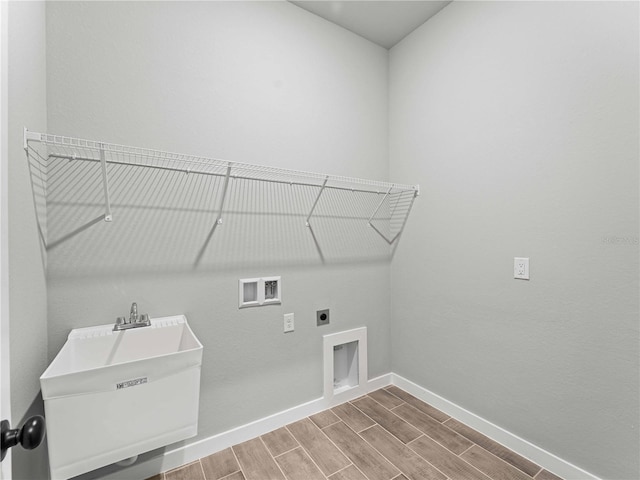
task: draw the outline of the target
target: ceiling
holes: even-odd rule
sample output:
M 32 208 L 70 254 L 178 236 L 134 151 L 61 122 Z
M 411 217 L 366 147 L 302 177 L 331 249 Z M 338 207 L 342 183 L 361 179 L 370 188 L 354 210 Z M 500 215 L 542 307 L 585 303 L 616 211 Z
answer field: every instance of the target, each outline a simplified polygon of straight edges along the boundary
M 426 0 L 361 0 L 334 1 L 330 0 L 289 0 L 294 4 L 325 19 L 351 31 L 385 48 L 389 49 L 451 2 L 451 0 L 444 1 Z

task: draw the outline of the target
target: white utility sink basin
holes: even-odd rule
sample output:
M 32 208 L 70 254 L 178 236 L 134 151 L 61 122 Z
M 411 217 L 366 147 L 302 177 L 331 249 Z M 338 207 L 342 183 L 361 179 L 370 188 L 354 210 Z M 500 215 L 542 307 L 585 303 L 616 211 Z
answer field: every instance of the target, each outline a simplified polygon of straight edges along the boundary
M 152 319 L 150 326 L 114 332 L 112 324 L 71 330 L 65 344 L 40 379 L 45 408 L 51 476 L 55 479 L 66 479 L 196 435 L 199 401 L 200 374 L 203 347 L 190 329 L 185 317 L 181 315 Z

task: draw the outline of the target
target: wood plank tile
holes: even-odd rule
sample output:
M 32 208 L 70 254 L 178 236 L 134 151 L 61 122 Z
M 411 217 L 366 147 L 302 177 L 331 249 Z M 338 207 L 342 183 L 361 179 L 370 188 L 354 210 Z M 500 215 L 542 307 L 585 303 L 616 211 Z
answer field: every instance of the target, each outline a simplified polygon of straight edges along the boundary
M 485 473 L 493 480 L 531 480 L 531 477 L 525 474 L 520 470 L 511 465 L 478 446 L 474 445 L 464 453 L 460 457 L 478 469 Z
M 197 461 L 178 468 L 165 473 L 165 480 L 205 480 L 202 468 L 199 461 Z
M 407 477 L 406 477 L 402 474 L 399 475 L 392 480 L 408 480 Z
M 404 474 L 413 480 L 445 480 L 446 476 L 435 468 L 411 449 L 393 436 L 379 425 L 376 425 L 361 432 L 361 436 Z
M 284 480 L 284 476 L 278 467 L 260 438 L 256 438 L 234 446 L 232 448 L 240 464 L 242 470 L 247 480 Z
M 391 393 L 417 409 L 441 422 L 443 422 L 450 418 L 450 416 L 430 405 L 424 402 L 399 388 L 395 386 L 386 387 L 387 392 Z
M 354 431 L 358 432 L 375 424 L 375 422 L 368 417 L 350 403 L 345 403 L 335 407 L 332 410 L 342 421 Z
M 219 480 L 246 480 L 242 472 L 240 471 L 238 471 L 228 476 L 224 477 L 221 479 Z
M 164 474 L 162 473 L 160 473 L 146 479 L 147 480 L 164 480 Z
M 379 453 L 343 422 L 340 422 L 325 428 L 324 431 L 327 435 L 349 458 L 358 469 L 370 480 L 389 480 L 401 473 Z
M 538 465 L 523 457 L 491 439 L 460 422 L 452 418 L 443 423 L 448 427 L 464 436 L 471 441 L 532 477 L 537 474 L 540 469 Z
M 334 423 L 336 423 L 341 420 L 330 410 L 326 410 L 319 413 L 308 417 L 321 429 Z
M 548 471 L 548 470 L 543 469 L 533 478 L 536 480 L 563 480 L 562 478 Z
M 325 480 L 325 476 L 320 471 L 303 449 L 301 446 L 276 458 L 276 461 L 279 465 L 288 480 Z
M 368 480 L 354 465 L 351 465 L 327 478 L 331 480 Z
M 409 444 L 409 447 L 439 470 L 452 479 L 479 480 L 489 480 L 488 477 L 455 454 L 443 447 L 433 440 L 425 435 L 424 435 Z
M 430 416 L 405 403 L 402 405 L 393 409 L 392 412 L 399 416 L 425 434 L 456 454 L 460 454 L 470 447 L 474 443 L 456 432 L 450 429 Z
M 391 409 L 405 403 L 404 401 L 400 399 L 396 396 L 388 392 L 384 389 L 380 389 L 375 391 L 367 394 L 372 398 L 385 407 Z
M 404 443 L 407 443 L 419 437 L 422 433 L 399 417 L 369 397 L 364 397 L 352 403 L 359 409 L 377 423 L 394 435 Z
M 221 451 L 200 459 L 206 480 L 218 480 L 240 470 L 240 467 L 230 447 L 226 449 Z
M 328 476 L 338 471 L 347 466 L 351 463 L 336 447 L 318 427 L 307 418 L 286 426 L 301 446 L 302 445 L 324 474 Z
M 291 434 L 285 427 L 282 427 L 273 431 L 263 435 L 261 437 L 269 451 L 274 457 L 282 454 L 299 446 L 299 444 Z

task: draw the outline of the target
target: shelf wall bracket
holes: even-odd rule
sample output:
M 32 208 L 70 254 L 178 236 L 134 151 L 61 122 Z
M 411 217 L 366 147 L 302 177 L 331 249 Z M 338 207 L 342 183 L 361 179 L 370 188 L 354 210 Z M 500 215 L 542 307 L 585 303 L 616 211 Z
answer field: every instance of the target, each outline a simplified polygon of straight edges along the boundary
M 372 222 L 373 219 L 384 203 L 389 196 L 391 192 L 395 185 L 391 185 L 385 194 L 375 210 L 370 217 L 368 221 L 369 226 L 374 229 L 374 231 L 380 235 L 387 243 L 392 244 L 399 235 L 400 231 L 391 239 L 387 238 Z
M 100 146 L 100 159 L 104 193 L 105 201 L 105 213 L 104 218 L 105 222 L 110 222 L 113 220 L 110 202 L 109 186 L 105 152 L 103 143 Z
M 329 176 L 327 175 L 324 180 L 319 192 L 314 202 L 310 212 L 306 219 L 305 223 L 306 227 L 310 227 L 310 219 L 317 205 L 322 194 L 326 187 L 326 185 L 329 179 Z
M 222 195 L 218 211 L 218 216 L 216 220 L 216 225 L 221 225 L 223 222 L 222 217 L 222 213 L 226 199 L 228 188 L 229 181 L 231 176 L 232 165 L 229 161 L 226 172 L 223 187 Z
M 203 245 L 198 254 L 194 265 L 197 266 L 200 262 L 207 248 L 210 241 L 213 236 L 218 225 L 220 225 L 223 223 L 222 214 L 227 194 L 229 181 L 231 177 L 232 163 L 233 162 L 229 162 L 227 166 L 222 192 L 219 204 L 218 213 L 216 220 L 213 225 Z

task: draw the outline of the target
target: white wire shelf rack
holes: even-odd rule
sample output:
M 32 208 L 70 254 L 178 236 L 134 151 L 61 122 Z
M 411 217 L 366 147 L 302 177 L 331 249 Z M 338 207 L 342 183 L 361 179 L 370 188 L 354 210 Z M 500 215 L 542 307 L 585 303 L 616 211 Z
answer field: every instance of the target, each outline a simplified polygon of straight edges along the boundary
M 28 157 L 35 154 L 47 160 L 66 159 L 72 161 L 94 162 L 100 165 L 104 198 L 104 221 L 113 221 L 108 165 L 124 165 L 179 172 L 190 174 L 215 176 L 223 179 L 222 193 L 218 200 L 216 221 L 209 236 L 211 238 L 217 225 L 221 225 L 227 189 L 230 180 L 247 180 L 318 188 L 317 194 L 305 221 L 306 227 L 311 227 L 311 219 L 325 190 L 351 191 L 380 195 L 380 201 L 368 220 L 368 224 L 390 245 L 398 238 L 404 227 L 414 200 L 420 193 L 419 186 L 386 182 L 258 165 L 116 144 L 94 140 L 90 140 L 30 131 L 25 127 L 23 145 Z M 46 147 L 46 153 L 40 153 L 35 150 L 34 142 Z M 381 226 L 380 218 L 385 219 L 391 226 Z

